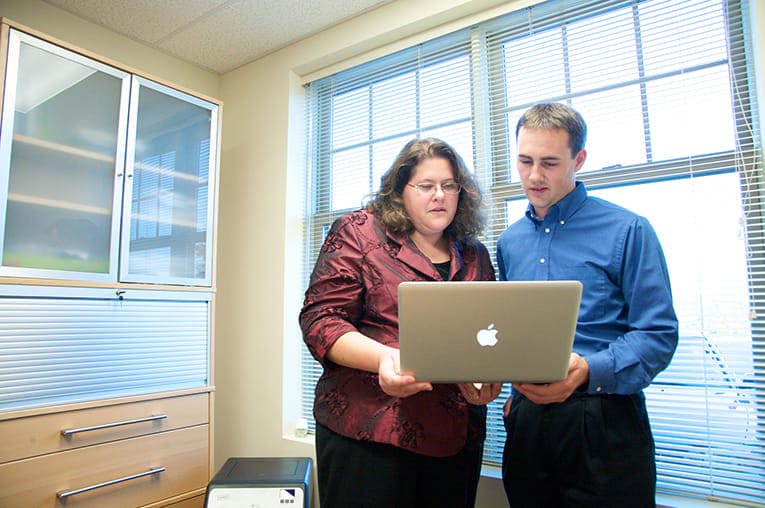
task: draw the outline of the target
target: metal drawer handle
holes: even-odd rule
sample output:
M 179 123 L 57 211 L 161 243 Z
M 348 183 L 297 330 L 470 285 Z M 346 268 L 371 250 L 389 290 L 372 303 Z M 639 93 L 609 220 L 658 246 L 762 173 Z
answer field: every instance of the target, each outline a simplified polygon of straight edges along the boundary
M 157 474 L 166 470 L 166 468 L 162 466 L 152 466 L 149 471 L 135 474 L 105 482 L 78 489 L 60 491 L 56 494 L 59 499 L 64 499 L 68 497 L 112 485 L 134 479 Z
M 156 414 L 149 417 L 140 418 L 131 420 L 110 423 L 94 426 L 70 429 L 63 429 L 60 431 L 63 436 L 68 437 L 74 434 L 79 433 L 127 425 L 159 420 L 167 418 L 167 414 Z

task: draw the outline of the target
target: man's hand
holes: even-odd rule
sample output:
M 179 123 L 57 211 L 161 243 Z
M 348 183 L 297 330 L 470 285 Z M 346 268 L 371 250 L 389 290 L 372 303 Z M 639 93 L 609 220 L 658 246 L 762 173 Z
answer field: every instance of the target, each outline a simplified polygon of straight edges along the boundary
M 464 383 L 458 385 L 461 392 L 468 403 L 475 405 L 483 405 L 492 401 L 498 397 L 502 388 L 502 383 L 483 384 L 481 383 Z
M 513 383 L 513 387 L 519 392 L 536 404 L 545 404 L 562 402 L 569 398 L 572 393 L 580 386 L 587 382 L 589 378 L 589 367 L 586 361 L 576 353 L 572 353 L 570 359 L 569 366 L 566 378 L 560 381 L 547 384 Z

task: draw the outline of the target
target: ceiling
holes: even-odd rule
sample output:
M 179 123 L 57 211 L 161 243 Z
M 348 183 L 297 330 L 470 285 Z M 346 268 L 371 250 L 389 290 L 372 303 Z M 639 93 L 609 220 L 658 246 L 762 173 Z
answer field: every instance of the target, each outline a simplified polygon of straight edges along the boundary
M 227 72 L 392 0 L 44 0 L 45 2 L 158 50 L 219 74 Z

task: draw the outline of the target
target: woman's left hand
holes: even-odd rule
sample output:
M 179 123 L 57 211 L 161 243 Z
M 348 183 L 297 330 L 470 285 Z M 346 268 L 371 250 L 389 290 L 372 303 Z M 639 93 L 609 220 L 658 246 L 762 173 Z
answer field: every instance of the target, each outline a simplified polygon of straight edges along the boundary
M 380 387 L 386 394 L 398 397 L 407 397 L 423 391 L 432 391 L 433 388 L 430 382 L 418 382 L 414 376 L 407 373 L 402 373 L 400 367 L 400 359 L 398 350 L 393 350 L 388 353 L 381 356 L 378 368 L 378 376 Z
M 500 394 L 503 384 L 501 383 L 492 383 L 488 384 L 478 383 L 464 383 L 460 384 L 457 384 L 463 396 L 468 403 L 475 405 L 484 405 L 496 399 Z

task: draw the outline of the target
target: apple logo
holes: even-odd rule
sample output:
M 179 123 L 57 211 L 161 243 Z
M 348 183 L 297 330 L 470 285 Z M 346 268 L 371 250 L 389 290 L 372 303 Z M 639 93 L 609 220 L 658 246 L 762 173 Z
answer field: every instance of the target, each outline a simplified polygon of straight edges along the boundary
M 492 322 L 486 329 L 482 329 L 477 332 L 476 337 L 477 342 L 482 346 L 494 346 L 498 341 L 497 336 L 498 330 L 494 329 L 494 325 Z

